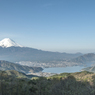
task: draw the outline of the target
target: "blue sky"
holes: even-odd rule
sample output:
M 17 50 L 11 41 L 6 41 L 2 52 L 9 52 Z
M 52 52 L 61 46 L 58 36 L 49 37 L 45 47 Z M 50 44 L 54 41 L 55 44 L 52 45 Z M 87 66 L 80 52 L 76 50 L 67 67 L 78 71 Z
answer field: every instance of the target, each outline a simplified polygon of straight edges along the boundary
M 95 0 L 0 0 L 0 40 L 1 40 L 7 37 L 12 39 L 18 43 L 24 46 L 26 46 L 39 49 L 51 51 L 66 52 L 71 53 L 80 52 L 87 53 L 91 52 L 95 52 L 95 6 Z

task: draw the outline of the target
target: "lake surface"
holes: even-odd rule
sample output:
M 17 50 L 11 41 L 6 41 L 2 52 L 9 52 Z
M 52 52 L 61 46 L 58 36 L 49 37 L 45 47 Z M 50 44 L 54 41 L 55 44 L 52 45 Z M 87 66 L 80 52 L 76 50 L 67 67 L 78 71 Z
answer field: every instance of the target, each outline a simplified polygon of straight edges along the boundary
M 57 74 L 62 73 L 68 72 L 67 73 L 80 72 L 81 70 L 82 69 L 86 67 L 80 66 L 73 66 L 71 67 L 59 67 L 47 68 L 43 68 L 45 69 L 41 72 L 55 73 L 59 73 Z

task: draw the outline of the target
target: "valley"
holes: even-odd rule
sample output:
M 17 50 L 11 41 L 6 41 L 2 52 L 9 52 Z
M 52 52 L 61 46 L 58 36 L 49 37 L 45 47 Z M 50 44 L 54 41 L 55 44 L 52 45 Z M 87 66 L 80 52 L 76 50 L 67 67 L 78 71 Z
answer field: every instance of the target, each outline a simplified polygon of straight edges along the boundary
M 40 50 L 33 48 L 26 47 L 22 46 L 14 41 L 8 38 L 6 38 L 1 41 L 0 42 L 0 59 L 2 60 L 0 64 L 2 64 L 0 68 L 0 70 L 15 70 L 26 73 L 32 72 L 30 73 L 38 72 L 42 71 L 44 68 L 63 67 L 82 66 L 86 67 L 90 66 L 95 63 L 95 54 L 93 53 L 84 54 L 80 53 L 70 54 L 72 53 L 65 53 L 53 52 Z M 9 61 L 5 64 L 3 60 L 5 60 Z M 44 74 L 47 76 L 48 76 L 48 74 Z M 19 66 L 20 68 L 20 69 L 18 68 Z M 37 69 L 38 67 L 40 69 Z M 43 73 L 39 74 L 42 75 L 42 74 Z M 35 67 L 36 69 L 34 69 Z
M 84 93 L 87 95 L 94 95 L 95 93 L 95 82 L 94 84 L 95 78 L 95 67 L 88 67 L 95 64 L 95 54 L 93 53 L 84 54 L 80 53 L 73 54 L 65 53 L 53 52 L 40 50 L 32 48 L 26 47 L 24 47 L 16 43 L 15 42 L 15 41 L 8 39 L 4 39 L 3 42 L 1 40 L 0 45 L 0 69 L 0 95 L 59 95 L 84 95 Z
M 94 45 L 95 37 L 95 0 L 0 0 L 0 95 L 95 95 L 95 43 Z

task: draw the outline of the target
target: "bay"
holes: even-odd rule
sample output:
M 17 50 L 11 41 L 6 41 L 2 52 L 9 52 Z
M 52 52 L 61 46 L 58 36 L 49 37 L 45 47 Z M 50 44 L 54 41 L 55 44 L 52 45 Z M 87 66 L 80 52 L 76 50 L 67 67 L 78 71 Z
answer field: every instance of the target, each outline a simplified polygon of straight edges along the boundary
M 66 73 L 64 72 L 68 73 L 79 72 L 81 71 L 81 69 L 85 68 L 82 66 L 74 66 L 70 67 L 57 67 L 47 68 L 43 68 L 45 69 L 41 72 L 54 73 L 59 73 L 57 74 L 62 73 Z

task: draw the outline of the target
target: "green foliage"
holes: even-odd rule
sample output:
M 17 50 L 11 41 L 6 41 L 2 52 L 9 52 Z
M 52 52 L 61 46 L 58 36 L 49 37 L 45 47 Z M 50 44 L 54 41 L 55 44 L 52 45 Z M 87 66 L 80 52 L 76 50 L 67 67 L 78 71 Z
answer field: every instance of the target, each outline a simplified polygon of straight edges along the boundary
M 35 78 L 31 80 L 27 80 L 23 78 L 18 78 L 13 76 L 13 78 L 11 75 L 11 77 L 4 71 L 2 72 L 0 72 L 0 95 L 95 95 L 95 75 L 94 73 L 90 73 L 85 71 L 83 72 L 71 73 L 64 73 L 57 75 L 52 76 L 47 78 L 45 77 L 43 77 Z M 19 74 L 15 72 L 15 74 L 19 75 Z

